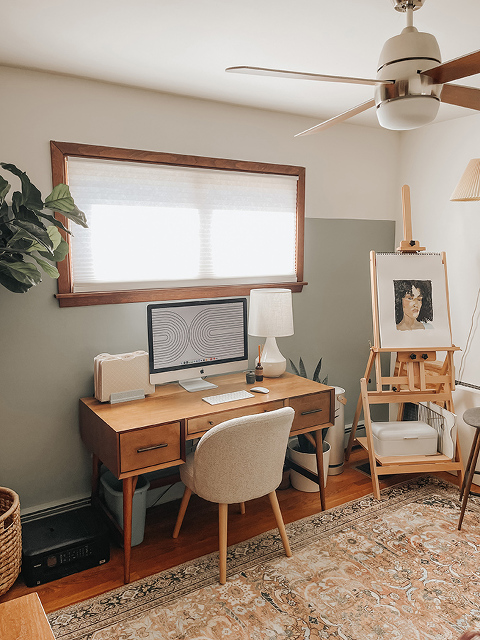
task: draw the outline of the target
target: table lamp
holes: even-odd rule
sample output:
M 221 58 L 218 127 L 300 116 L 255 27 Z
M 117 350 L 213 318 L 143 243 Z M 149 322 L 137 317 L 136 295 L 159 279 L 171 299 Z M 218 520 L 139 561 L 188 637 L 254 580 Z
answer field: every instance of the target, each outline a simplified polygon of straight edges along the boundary
M 286 360 L 279 351 L 276 341 L 276 337 L 290 336 L 294 334 L 293 323 L 292 298 L 291 289 L 269 288 L 263 289 L 251 289 L 250 294 L 250 300 L 248 330 L 249 335 L 265 337 L 266 339 L 262 352 L 261 361 L 263 368 L 263 376 L 268 377 L 279 377 L 286 371 Z

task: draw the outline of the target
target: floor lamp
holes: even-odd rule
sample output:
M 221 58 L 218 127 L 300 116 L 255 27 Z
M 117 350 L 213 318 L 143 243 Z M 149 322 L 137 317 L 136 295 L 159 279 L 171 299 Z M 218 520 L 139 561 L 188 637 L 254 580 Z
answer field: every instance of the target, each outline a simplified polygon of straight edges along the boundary
M 264 288 L 266 289 L 251 289 L 250 294 L 250 300 L 248 330 L 249 335 L 265 337 L 266 339 L 262 352 L 261 361 L 263 368 L 263 376 L 268 377 L 279 377 L 286 371 L 286 360 L 279 351 L 276 341 L 276 337 L 292 336 L 294 332 L 293 325 L 292 296 L 290 289 Z

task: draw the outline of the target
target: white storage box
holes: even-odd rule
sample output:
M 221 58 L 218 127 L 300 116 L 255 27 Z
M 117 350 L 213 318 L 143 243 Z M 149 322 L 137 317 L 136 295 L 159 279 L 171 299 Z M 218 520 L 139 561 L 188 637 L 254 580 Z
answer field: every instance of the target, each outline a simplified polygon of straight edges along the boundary
M 372 430 L 375 453 L 380 456 L 401 456 L 424 455 L 435 455 L 437 452 L 437 431 L 426 423 L 421 421 L 394 421 L 390 422 L 372 422 Z

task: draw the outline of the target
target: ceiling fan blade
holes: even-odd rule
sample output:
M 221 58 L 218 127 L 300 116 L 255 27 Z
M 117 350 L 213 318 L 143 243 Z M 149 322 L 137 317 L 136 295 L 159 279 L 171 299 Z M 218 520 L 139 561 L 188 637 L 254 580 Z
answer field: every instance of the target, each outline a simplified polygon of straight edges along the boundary
M 394 80 L 380 80 L 338 76 L 282 70 L 247 66 L 237 66 L 224 69 L 227 72 L 238 73 L 243 74 L 268 76 L 295 79 L 311 80 L 369 85 L 394 84 Z
M 438 84 L 442 84 L 466 77 L 480 73 L 480 50 L 455 59 L 428 70 L 421 72 L 424 75 L 428 75 Z
M 466 86 L 451 84 L 445 84 L 442 89 L 441 94 L 441 101 L 450 104 L 472 109 L 479 110 L 480 112 L 480 89 Z
M 375 100 L 371 99 L 341 114 L 319 124 L 295 135 L 294 137 L 297 137 L 312 134 L 317 132 L 328 128 L 334 125 L 358 114 L 374 106 L 375 106 Z

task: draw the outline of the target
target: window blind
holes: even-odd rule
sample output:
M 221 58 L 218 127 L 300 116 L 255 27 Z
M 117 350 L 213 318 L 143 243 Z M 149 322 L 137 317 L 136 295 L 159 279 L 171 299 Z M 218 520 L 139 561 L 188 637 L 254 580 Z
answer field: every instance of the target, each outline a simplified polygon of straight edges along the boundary
M 282 175 L 69 157 L 67 161 L 68 182 L 76 204 L 85 212 L 89 227 L 85 229 L 77 227 L 73 230 L 71 250 L 74 292 L 101 291 L 109 290 L 287 282 L 295 282 L 297 177 Z

